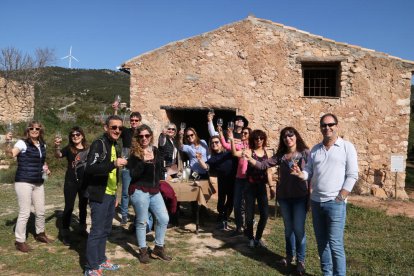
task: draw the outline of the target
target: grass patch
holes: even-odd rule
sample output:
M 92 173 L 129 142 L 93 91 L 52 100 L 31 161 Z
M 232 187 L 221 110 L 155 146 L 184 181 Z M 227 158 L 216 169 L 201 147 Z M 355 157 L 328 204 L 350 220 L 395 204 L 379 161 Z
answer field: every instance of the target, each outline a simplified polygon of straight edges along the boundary
M 268 250 L 251 250 L 247 248 L 247 241 L 243 238 L 233 239 L 215 229 L 215 216 L 211 215 L 201 228 L 205 230 L 197 238 L 193 232 L 180 228 L 169 229 L 167 233 L 167 250 L 174 258 L 172 262 L 153 261 L 147 266 L 141 265 L 136 258 L 136 243 L 134 235 L 115 224 L 113 232 L 117 237 L 111 237 L 107 247 L 108 256 L 117 256 L 115 252 L 122 252 L 122 256 L 112 258 L 123 265 L 121 271 L 109 273 L 113 275 L 134 275 L 138 274 L 159 275 L 165 274 L 182 275 L 285 275 L 289 272 L 277 266 L 277 260 L 284 255 L 283 223 L 280 217 L 269 219 L 265 241 L 268 246 Z M 47 232 L 55 241 L 49 245 L 40 244 L 34 241 L 32 234 L 29 234 L 28 242 L 34 249 L 30 254 L 21 254 L 14 249 L 14 236 L 13 229 L 17 215 L 18 208 L 13 184 L 1 184 L 0 207 L 3 211 L 0 217 L 0 268 L 13 274 L 48 275 L 73 275 L 82 273 L 84 262 L 85 239 L 77 238 L 78 243 L 69 248 L 64 246 L 58 239 L 59 211 L 63 210 L 63 171 L 50 177 L 46 184 Z M 412 259 L 414 255 L 414 245 L 411 240 L 414 233 L 414 220 L 402 216 L 392 217 L 387 216 L 382 212 L 348 205 L 347 224 L 345 233 L 348 275 L 411 275 L 414 270 Z M 306 268 L 309 275 L 320 275 L 319 261 L 310 213 L 306 222 L 307 237 L 307 249 Z M 209 241 L 212 237 L 220 241 L 219 246 Z M 210 208 L 215 210 L 215 202 L 209 201 Z M 201 247 L 207 254 L 196 253 Z M 28 228 L 33 230 L 33 221 L 31 221 Z

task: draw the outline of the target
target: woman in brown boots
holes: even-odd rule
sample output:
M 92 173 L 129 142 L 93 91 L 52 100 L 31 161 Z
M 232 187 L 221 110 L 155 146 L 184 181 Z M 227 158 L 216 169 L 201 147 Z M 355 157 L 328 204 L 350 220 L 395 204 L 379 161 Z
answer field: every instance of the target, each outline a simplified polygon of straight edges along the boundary
M 164 173 L 163 162 L 163 158 L 159 151 L 153 144 L 153 133 L 150 127 L 146 125 L 141 125 L 136 131 L 132 140 L 131 154 L 128 160 L 128 166 L 131 176 L 131 182 L 129 189 L 130 199 L 133 205 L 136 215 L 136 233 L 139 249 L 139 262 L 148 264 L 150 256 L 155 259 L 170 261 L 172 258 L 166 255 L 164 247 L 164 240 L 169 218 L 165 204 L 160 192 L 160 186 L 159 181 Z M 148 249 L 146 242 L 146 228 L 148 221 L 148 213 L 149 209 L 156 219 L 155 236 L 155 246 L 151 253 Z
M 13 157 L 17 157 L 17 168 L 15 178 L 15 189 L 17 196 L 19 208 L 19 213 L 15 229 L 15 245 L 17 250 L 26 253 L 32 249 L 26 244 L 26 228 L 28 220 L 30 216 L 31 207 L 33 204 L 35 211 L 35 224 L 36 232 L 35 239 L 40 242 L 45 243 L 50 242 L 45 233 L 45 200 L 44 187 L 43 183 L 47 176 L 50 172 L 45 162 L 46 154 L 46 146 L 43 139 L 44 129 L 41 123 L 35 121 L 31 121 L 25 131 L 25 139 L 17 141 L 13 148 L 7 149 L 6 153 Z M 6 134 L 6 140 L 9 141 L 12 139 L 12 132 Z

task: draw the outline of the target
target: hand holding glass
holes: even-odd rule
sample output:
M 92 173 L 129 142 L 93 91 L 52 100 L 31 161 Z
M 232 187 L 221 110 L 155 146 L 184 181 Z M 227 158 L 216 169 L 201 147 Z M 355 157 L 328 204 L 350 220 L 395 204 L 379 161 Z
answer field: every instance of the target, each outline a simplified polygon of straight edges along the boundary
M 231 131 L 235 130 L 234 129 L 234 122 L 230 121 L 232 122 L 228 122 L 227 128 Z
M 223 119 L 222 118 L 218 118 L 217 121 L 217 125 L 218 127 L 222 127 L 223 123 Z
M 184 130 L 186 127 L 186 123 L 185 122 L 181 122 L 180 127 L 181 130 Z

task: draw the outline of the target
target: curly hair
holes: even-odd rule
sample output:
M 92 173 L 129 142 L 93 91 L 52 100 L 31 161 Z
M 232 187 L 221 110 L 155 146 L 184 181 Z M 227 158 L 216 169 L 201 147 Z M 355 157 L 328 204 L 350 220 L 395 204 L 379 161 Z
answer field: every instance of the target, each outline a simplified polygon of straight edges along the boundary
M 285 143 L 283 139 L 286 134 L 289 133 L 294 133 L 296 137 L 296 151 L 301 152 L 302 152 L 307 149 L 309 149 L 297 130 L 293 127 L 289 126 L 284 128 L 280 131 L 279 142 L 278 148 L 276 154 L 277 156 L 281 156 L 287 153 L 288 152 L 288 148 Z
M 256 149 L 255 142 L 256 138 L 260 137 L 263 138 L 263 146 L 264 148 L 267 144 L 267 137 L 266 133 L 262 130 L 258 129 L 254 130 L 253 130 L 249 136 L 249 147 L 252 149 Z
M 75 145 L 72 139 L 72 133 L 74 132 L 78 132 L 82 135 L 82 139 L 81 143 L 84 149 L 87 149 L 88 147 L 88 146 L 85 134 L 82 128 L 78 126 L 73 126 L 75 127 L 72 127 L 68 134 L 68 139 L 70 147 L 70 149 L 73 154 L 77 154 L 78 150 Z
M 39 121 L 33 120 L 32 121 L 28 123 L 28 125 L 25 130 L 24 133 L 25 138 L 26 142 L 31 143 L 32 143 L 29 131 L 29 129 L 35 125 L 38 125 L 40 129 L 39 131 L 39 135 L 38 139 L 41 144 L 45 144 L 44 137 L 44 131 L 45 131 L 44 127 Z
M 150 145 L 154 144 L 153 143 L 154 138 L 153 136 L 153 132 L 149 126 L 145 124 L 139 126 L 134 133 L 132 141 L 131 150 L 131 154 L 143 160 L 144 158 L 144 150 L 141 145 L 139 141 L 139 136 L 142 131 L 147 130 L 151 136 L 150 139 Z

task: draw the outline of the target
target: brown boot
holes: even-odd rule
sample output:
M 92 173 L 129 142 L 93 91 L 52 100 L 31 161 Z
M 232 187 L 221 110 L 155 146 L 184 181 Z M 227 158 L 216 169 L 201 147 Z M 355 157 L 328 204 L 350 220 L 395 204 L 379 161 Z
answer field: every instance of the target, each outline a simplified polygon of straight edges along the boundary
M 36 240 L 43 243 L 48 243 L 46 244 L 50 243 L 50 241 L 47 237 L 45 233 L 46 232 L 42 232 L 42 233 L 37 234 L 35 237 Z
M 151 253 L 151 257 L 155 259 L 158 259 L 166 261 L 171 261 L 172 259 L 171 257 L 166 255 L 164 248 L 165 247 L 159 246 L 155 246 L 153 251 Z
M 148 264 L 150 261 L 147 249 L 147 247 L 143 247 L 145 248 L 140 248 L 139 250 L 139 254 L 138 258 L 140 262 L 144 264 Z
M 24 242 L 19 242 L 15 241 L 15 246 L 17 250 L 25 253 L 29 252 L 32 249 Z

